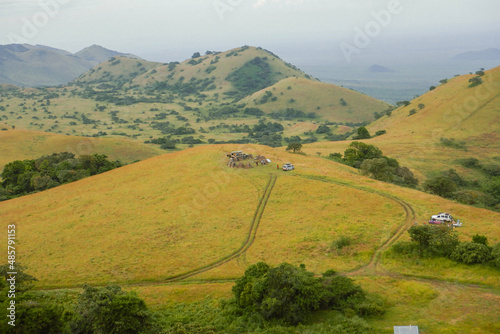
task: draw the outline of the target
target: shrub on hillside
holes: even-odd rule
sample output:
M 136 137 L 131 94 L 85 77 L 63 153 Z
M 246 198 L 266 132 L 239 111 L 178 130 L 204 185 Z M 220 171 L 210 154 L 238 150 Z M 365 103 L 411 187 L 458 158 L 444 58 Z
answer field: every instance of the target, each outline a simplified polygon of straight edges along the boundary
M 371 137 L 370 133 L 369 132 L 366 128 L 367 127 L 362 126 L 357 129 L 357 135 L 352 138 L 356 140 L 363 139 L 370 139 Z
M 339 251 L 343 249 L 343 248 L 351 245 L 352 243 L 352 239 L 346 236 L 340 236 L 340 237 L 332 242 L 331 247 L 333 249 Z
M 451 198 L 453 194 L 457 189 L 457 185 L 449 176 L 443 175 L 438 175 L 428 179 L 423 185 L 424 190 L 432 194 L 438 195 L 442 197 Z
M 303 265 L 298 267 L 285 263 L 273 268 L 265 263 L 261 262 L 249 267 L 243 276 L 237 280 L 232 290 L 234 298 L 224 306 L 230 312 L 253 322 L 259 319 L 263 321 L 278 321 L 286 325 L 296 325 L 306 320 L 311 312 L 322 309 L 334 309 L 341 310 L 350 309 L 354 310 L 366 301 L 365 292 L 349 278 L 338 275 L 332 270 L 326 272 L 320 277 L 315 277 L 313 273 L 307 271 Z M 365 313 L 371 307 L 360 307 Z
M 453 229 L 443 225 L 439 226 L 421 225 L 413 225 L 408 231 L 412 242 L 416 243 L 421 256 L 439 256 L 448 257 L 452 254 L 459 243 L 457 234 Z
M 465 242 L 459 244 L 451 255 L 451 259 L 452 259 L 458 262 L 462 262 L 466 264 L 486 263 L 491 260 L 491 249 L 487 246 L 483 244 L 472 242 Z
M 467 150 L 466 143 L 465 141 L 458 141 L 454 138 L 447 138 L 441 137 L 440 140 L 441 144 L 444 146 L 456 149 L 465 150 Z
M 500 242 L 494 245 L 491 250 L 492 264 L 494 266 L 498 268 L 500 268 Z

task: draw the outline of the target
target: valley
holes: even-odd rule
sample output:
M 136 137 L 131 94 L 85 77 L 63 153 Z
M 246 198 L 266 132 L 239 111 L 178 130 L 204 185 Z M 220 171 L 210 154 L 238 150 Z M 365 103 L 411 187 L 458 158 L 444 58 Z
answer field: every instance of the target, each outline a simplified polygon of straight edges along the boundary
M 489 262 L 466 264 L 444 256 L 424 256 L 400 251 L 412 240 L 408 229 L 425 226 L 431 215 L 449 211 L 464 224 L 455 230 L 458 242 L 467 243 L 476 236 L 486 236 L 490 247 L 500 243 L 500 215 L 495 191 L 500 154 L 499 140 L 500 67 L 447 79 L 430 91 L 410 101 L 399 101 L 395 106 L 349 89 L 323 83 L 265 49 L 246 46 L 222 52 L 197 53 L 183 62 L 159 63 L 117 55 L 100 63 L 65 86 L 23 88 L 7 85 L 0 86 L 0 168 L 13 161 L 31 159 L 64 151 L 80 155 L 102 154 L 127 165 L 101 174 L 39 192 L 0 202 L 2 226 L 17 225 L 19 260 L 37 280 L 34 292 L 61 301 L 75 300 L 84 283 L 100 288 L 112 283 L 137 293 L 152 310 L 168 313 L 178 307 L 218 309 L 221 300 L 231 298 L 233 284 L 252 265 L 263 262 L 276 267 L 285 262 L 306 268 L 317 277 L 333 268 L 339 275 L 351 278 L 366 291 L 379 297 L 386 314 L 362 318 L 377 333 L 391 333 L 395 324 L 419 324 L 422 333 L 493 333 L 499 330 L 500 292 L 498 267 Z M 362 166 L 350 166 L 345 157 L 354 140 L 381 150 L 389 162 L 408 167 L 419 183 L 411 188 L 371 177 Z M 227 154 L 233 150 L 267 157 L 271 163 L 250 168 L 229 168 Z M 447 175 L 457 183 L 448 199 L 425 188 L 429 181 L 450 170 Z M 338 312 L 332 310 L 316 312 L 305 325 L 321 324 Z M 292 162 L 296 169 L 283 172 L 281 165 Z M 290 144 L 301 144 L 296 153 L 286 146 Z M 362 128 L 369 136 L 359 138 Z

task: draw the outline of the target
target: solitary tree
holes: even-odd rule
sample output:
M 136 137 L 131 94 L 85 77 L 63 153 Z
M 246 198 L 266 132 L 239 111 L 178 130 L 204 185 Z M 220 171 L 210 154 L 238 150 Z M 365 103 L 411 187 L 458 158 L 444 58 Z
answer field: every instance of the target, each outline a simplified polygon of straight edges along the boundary
M 294 142 L 296 143 L 290 143 L 286 149 L 288 151 L 293 150 L 294 153 L 299 152 L 300 152 L 301 148 L 302 148 L 302 144 L 298 143 Z
M 371 136 L 369 132 L 366 128 L 367 127 L 362 126 L 357 129 L 357 136 L 355 136 L 355 139 L 367 139 L 371 138 Z

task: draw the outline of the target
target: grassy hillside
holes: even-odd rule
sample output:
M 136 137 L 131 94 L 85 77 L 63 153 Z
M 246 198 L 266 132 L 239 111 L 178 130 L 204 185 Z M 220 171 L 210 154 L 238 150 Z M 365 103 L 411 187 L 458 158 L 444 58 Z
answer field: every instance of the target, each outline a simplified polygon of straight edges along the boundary
M 161 63 L 151 62 L 143 60 L 134 59 L 124 56 L 116 56 L 110 58 L 96 66 L 94 68 L 78 77 L 74 82 L 81 84 L 87 84 L 91 83 L 94 84 L 105 83 L 109 84 L 120 83 L 124 83 L 128 82 L 152 69 L 161 65 Z
M 429 333 L 460 328 L 474 334 L 476 326 L 482 329 L 493 328 L 500 313 L 498 270 L 484 266 L 467 266 L 436 259 L 409 262 L 386 251 L 397 240 L 408 240 L 406 229 L 415 222 L 421 223 L 434 213 L 448 210 L 465 224 L 458 231 L 462 240 L 469 240 L 474 234 L 487 235 L 491 245 L 500 241 L 500 214 L 459 204 L 413 190 L 375 181 L 361 176 L 353 169 L 321 158 L 288 153 L 282 148 L 277 149 L 261 146 L 216 145 L 200 147 L 157 157 L 41 193 L 0 203 L 3 226 L 16 223 L 19 234 L 19 259 L 38 280 L 38 289 L 76 287 L 86 282 L 97 286 L 113 282 L 137 290 L 149 302 L 158 307 L 172 301 L 193 301 L 210 294 L 215 297 L 228 296 L 231 286 L 228 281 L 240 276 L 248 265 L 260 261 L 276 264 L 286 261 L 296 264 L 304 263 L 308 269 L 318 274 L 332 268 L 354 277 L 368 290 L 380 292 L 387 300 L 389 314 L 371 321 L 382 332 L 389 332 L 393 325 L 403 320 L 423 325 Z M 228 169 L 226 152 L 238 149 L 255 154 L 263 154 L 273 161 L 270 165 L 247 169 Z M 453 296 L 454 310 L 469 311 L 463 318 L 455 311 L 441 316 L 434 312 L 437 303 Z M 338 251 L 331 244 L 341 236 L 350 238 L 353 244 Z M 291 161 L 297 168 L 292 172 L 282 172 L 275 165 Z M 477 296 L 473 299 L 476 310 L 469 310 L 467 295 Z M 428 312 L 434 313 L 432 317 L 423 317 Z
M 0 140 L 2 147 L 0 158 L 0 172 L 6 164 L 15 160 L 35 159 L 44 155 L 49 155 L 53 153 L 66 152 L 70 152 L 78 155 L 99 153 L 107 155 L 112 160 L 119 160 L 125 163 L 130 163 L 137 160 L 143 160 L 154 156 L 160 154 L 160 150 L 133 142 L 120 139 L 89 138 L 83 137 L 66 136 L 41 132 L 21 130 L 10 130 L 6 131 L 0 131 Z
M 138 85 L 142 87 L 154 87 L 158 85 L 165 84 L 173 85 L 178 82 L 188 83 L 193 80 L 202 81 L 211 81 L 209 86 L 216 85 L 207 93 L 226 93 L 235 89 L 234 85 L 227 79 L 232 73 L 258 57 L 270 66 L 270 72 L 266 74 L 269 78 L 271 85 L 276 82 L 282 79 L 293 76 L 310 78 L 308 75 L 291 65 L 284 62 L 277 56 L 267 51 L 260 48 L 250 47 L 242 47 L 222 52 L 217 52 L 186 60 L 182 62 L 166 64 L 151 71 L 133 80 L 131 85 Z
M 360 123 L 373 119 L 374 112 L 381 113 L 390 107 L 388 104 L 357 92 L 331 84 L 327 84 L 301 78 L 291 77 L 282 80 L 270 87 L 268 87 L 242 100 L 250 107 L 258 107 L 268 113 L 289 108 L 297 109 L 307 113 L 313 112 L 325 119 L 332 122 L 345 123 Z M 273 97 L 277 98 L 273 102 Z
M 387 134 L 365 141 L 382 149 L 385 154 L 391 157 L 396 158 L 405 165 L 419 172 L 421 178 L 433 171 L 454 168 L 466 175 L 472 172 L 457 164 L 456 160 L 466 158 L 474 157 L 486 163 L 493 163 L 498 160 L 500 149 L 500 116 L 498 109 L 500 102 L 500 66 L 486 72 L 482 78 L 483 84 L 473 87 L 469 87 L 471 79 L 477 75 L 465 75 L 454 78 L 412 101 L 409 105 L 394 110 L 390 116 L 384 116 L 367 127 L 372 135 L 379 130 L 386 130 Z M 309 145 L 303 150 L 309 153 L 320 152 L 325 155 L 336 152 L 343 153 L 350 142 L 338 142 L 334 143 L 317 143 Z

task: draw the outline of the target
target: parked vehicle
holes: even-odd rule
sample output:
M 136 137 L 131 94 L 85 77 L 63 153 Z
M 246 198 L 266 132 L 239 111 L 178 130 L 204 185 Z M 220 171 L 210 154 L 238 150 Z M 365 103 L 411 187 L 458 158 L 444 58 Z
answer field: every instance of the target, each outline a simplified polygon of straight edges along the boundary
M 450 213 L 440 213 L 437 215 L 432 215 L 431 220 L 440 221 L 449 222 L 453 222 L 454 220 Z
M 287 163 L 285 164 L 284 164 L 282 169 L 285 171 L 295 170 L 294 169 L 294 165 L 290 164 L 292 163 Z

